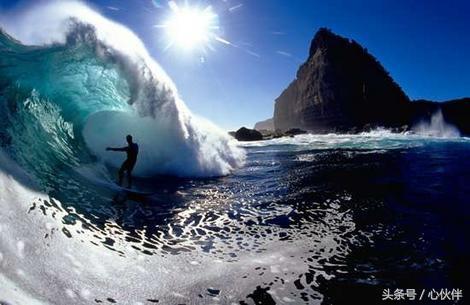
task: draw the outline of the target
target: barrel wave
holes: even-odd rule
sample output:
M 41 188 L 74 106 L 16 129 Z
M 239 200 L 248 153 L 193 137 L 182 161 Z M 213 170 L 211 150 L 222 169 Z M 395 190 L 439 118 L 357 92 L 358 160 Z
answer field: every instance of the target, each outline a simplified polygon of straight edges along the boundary
M 1 146 L 11 157 L 41 180 L 54 179 L 54 169 L 58 167 L 68 167 L 76 172 L 95 175 L 108 165 L 116 168 L 122 161 L 122 156 L 105 152 L 105 146 L 123 146 L 125 134 L 132 134 L 141 147 L 141 154 L 135 170 L 136 176 L 170 175 L 184 177 L 226 176 L 243 162 L 244 154 L 226 134 L 210 123 L 192 115 L 178 95 L 174 85 L 166 74 L 150 56 L 140 40 L 126 28 L 110 21 L 79 2 L 60 2 L 42 6 L 20 17 L 27 27 L 19 29 L 4 21 L 0 35 L 0 96 Z M 45 25 L 36 22 L 42 16 L 56 16 Z

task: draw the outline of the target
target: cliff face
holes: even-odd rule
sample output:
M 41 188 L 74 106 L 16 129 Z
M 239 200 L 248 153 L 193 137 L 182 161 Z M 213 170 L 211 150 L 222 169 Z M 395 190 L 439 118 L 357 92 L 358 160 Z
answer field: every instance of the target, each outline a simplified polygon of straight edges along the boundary
M 254 129 L 259 131 L 261 130 L 274 131 L 274 125 L 273 118 L 270 118 L 263 121 L 257 122 L 254 127 Z
M 309 56 L 307 60 L 298 70 L 296 79 L 288 86 L 276 100 L 274 115 L 274 124 L 276 129 L 285 130 L 292 128 L 300 128 L 315 132 L 324 132 L 348 130 L 352 128 L 360 128 L 366 125 L 377 125 L 395 127 L 407 124 L 410 118 L 408 109 L 409 99 L 376 59 L 357 43 L 339 36 L 326 29 L 320 29 L 315 36 L 311 44 Z

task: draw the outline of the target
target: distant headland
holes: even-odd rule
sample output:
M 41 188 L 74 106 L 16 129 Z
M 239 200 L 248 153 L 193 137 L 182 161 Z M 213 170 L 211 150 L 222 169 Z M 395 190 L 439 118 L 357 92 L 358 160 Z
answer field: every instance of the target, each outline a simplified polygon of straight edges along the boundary
M 277 131 L 278 135 L 293 129 L 300 129 L 315 133 L 344 132 L 353 133 L 372 129 L 379 126 L 398 131 L 410 130 L 414 125 L 422 121 L 429 121 L 438 111 L 447 123 L 454 125 L 462 135 L 470 135 L 470 98 L 466 98 L 444 102 L 436 102 L 425 100 L 411 100 L 374 56 L 355 41 L 340 36 L 325 28 L 321 28 L 312 39 L 308 60 L 298 68 L 296 77 L 275 101 L 273 118 L 256 124 L 254 129 Z

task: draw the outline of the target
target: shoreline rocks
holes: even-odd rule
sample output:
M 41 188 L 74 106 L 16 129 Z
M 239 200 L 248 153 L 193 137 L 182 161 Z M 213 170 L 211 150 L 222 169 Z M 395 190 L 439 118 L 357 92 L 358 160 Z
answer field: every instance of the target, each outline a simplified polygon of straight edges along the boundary
M 229 132 L 229 136 L 230 135 L 239 141 L 253 141 L 268 140 L 276 138 L 287 137 L 294 137 L 295 135 L 306 134 L 307 131 L 296 128 L 291 129 L 284 132 L 278 131 L 280 130 L 275 131 L 265 130 L 260 131 L 252 129 L 249 129 L 245 127 L 242 127 L 236 131 Z
M 263 135 L 258 131 L 253 129 L 249 129 L 245 127 L 242 127 L 232 134 L 238 141 L 258 141 L 263 139 Z

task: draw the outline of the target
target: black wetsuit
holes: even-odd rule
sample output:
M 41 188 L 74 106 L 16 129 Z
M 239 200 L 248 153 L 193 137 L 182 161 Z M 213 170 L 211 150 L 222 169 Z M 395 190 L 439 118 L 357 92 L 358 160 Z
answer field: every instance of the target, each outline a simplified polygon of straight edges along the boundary
M 127 158 L 122 165 L 119 171 L 119 185 L 122 185 L 122 181 L 124 172 L 127 172 L 128 180 L 128 184 L 130 188 L 132 185 L 132 171 L 134 167 L 137 160 L 137 157 L 139 149 L 138 145 L 135 143 L 131 143 L 126 147 L 114 149 L 110 149 L 112 150 L 119 151 L 125 151 L 127 154 Z
M 128 146 L 124 148 L 127 154 L 127 158 L 122 165 L 121 168 L 125 170 L 132 171 L 134 167 L 137 160 L 137 157 L 139 149 L 137 143 L 133 143 L 128 145 Z

